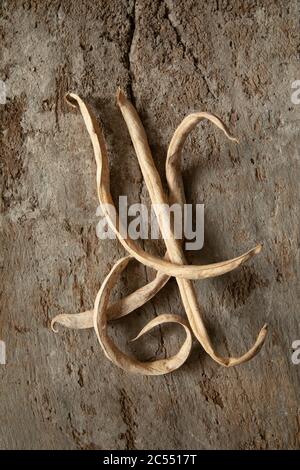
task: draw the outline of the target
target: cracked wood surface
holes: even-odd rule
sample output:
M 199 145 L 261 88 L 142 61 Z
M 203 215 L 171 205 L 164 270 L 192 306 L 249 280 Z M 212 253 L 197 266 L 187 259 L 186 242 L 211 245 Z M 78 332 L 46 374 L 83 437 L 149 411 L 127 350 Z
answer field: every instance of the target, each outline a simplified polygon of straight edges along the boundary
M 145 1 L 75 2 L 14 0 L 0 2 L 0 79 L 7 83 L 8 99 L 5 106 L 0 105 L 0 209 L 0 338 L 6 342 L 8 364 L 0 367 L 1 391 L 0 414 L 0 448 L 89 449 L 237 448 L 241 449 L 298 448 L 300 443 L 299 367 L 291 364 L 291 341 L 300 338 L 299 317 L 299 124 L 299 109 L 290 102 L 291 82 L 299 78 L 297 1 Z M 184 178 L 188 202 L 205 202 L 205 249 L 188 257 L 195 264 L 213 262 L 234 256 L 234 245 L 245 249 L 262 240 L 264 249 L 254 262 L 220 278 L 194 282 L 210 333 L 223 354 L 247 349 L 265 318 L 269 324 L 269 336 L 260 355 L 251 362 L 232 370 L 219 367 L 195 344 L 189 361 L 173 375 L 160 377 L 129 376 L 104 359 L 93 331 L 62 330 L 56 336 L 49 329 L 50 318 L 59 313 L 92 309 L 91 301 L 114 262 L 125 254 L 118 242 L 97 240 L 95 166 L 91 147 L 80 117 L 68 109 L 63 98 L 69 89 L 88 99 L 103 124 L 110 152 L 111 188 L 116 202 L 119 195 L 128 194 L 128 202 L 150 202 L 127 131 L 115 103 L 115 90 L 119 85 L 126 90 L 142 117 L 158 169 L 163 177 L 167 147 L 174 129 L 186 114 L 195 110 L 210 111 L 220 115 L 240 141 L 239 147 L 230 145 L 211 126 L 200 126 L 191 136 L 183 152 Z M 179 348 L 182 337 L 171 327 L 163 327 L 136 343 L 127 343 L 153 316 L 166 312 L 183 313 L 174 279 L 152 301 L 126 320 L 112 324 L 111 331 L 120 347 L 143 360 L 163 357 Z M 153 272 L 134 262 L 118 284 L 114 298 L 125 294 L 153 279 Z M 144 240 L 145 250 L 163 254 L 162 243 Z M 227 346 L 225 337 L 233 339 Z

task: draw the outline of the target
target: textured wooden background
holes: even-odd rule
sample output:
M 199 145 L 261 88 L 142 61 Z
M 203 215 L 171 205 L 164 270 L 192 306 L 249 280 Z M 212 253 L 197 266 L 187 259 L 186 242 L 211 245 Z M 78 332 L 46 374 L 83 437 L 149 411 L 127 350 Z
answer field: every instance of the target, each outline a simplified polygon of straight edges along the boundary
M 10 0 L 0 2 L 0 79 L 6 82 L 8 95 L 6 104 L 0 105 L 0 306 L 0 338 L 6 342 L 8 364 L 0 366 L 0 447 L 4 449 L 117 449 L 234 448 L 238 449 L 299 448 L 300 439 L 300 366 L 291 364 L 292 342 L 300 338 L 299 237 L 299 107 L 291 103 L 291 83 L 299 78 L 299 3 L 295 0 L 135 1 Z M 113 263 L 125 253 L 117 241 L 98 241 L 96 234 L 95 164 L 89 139 L 80 116 L 64 104 L 66 90 L 77 92 L 91 103 L 104 127 L 110 153 L 112 196 L 127 194 L 130 202 L 149 202 L 130 139 L 115 102 L 115 90 L 120 84 L 133 100 L 142 117 L 157 164 L 163 178 L 167 145 L 179 121 L 192 110 L 208 110 L 221 116 L 241 141 L 238 147 L 226 142 L 220 132 L 207 125 L 196 128 L 184 149 L 184 177 L 189 202 L 205 204 L 205 249 L 191 255 L 191 262 L 211 262 L 232 257 L 263 241 L 264 251 L 243 268 L 220 278 L 196 282 L 197 291 L 212 338 L 220 353 L 242 354 L 252 343 L 265 320 L 271 325 L 264 349 L 252 362 L 233 369 L 223 369 L 212 361 L 196 342 L 190 359 L 178 372 L 158 378 L 129 376 L 107 361 L 92 330 L 76 332 L 61 328 L 56 336 L 49 328 L 50 319 L 60 312 L 76 312 L 91 308 L 98 288 Z M 133 345 L 127 343 L 149 319 L 160 313 L 184 313 L 174 279 L 153 301 L 125 321 L 114 323 L 112 333 L 120 346 L 145 360 L 174 352 L 183 338 L 179 327 L 157 329 Z M 154 273 L 135 263 L 122 278 L 115 295 L 124 295 L 151 279 Z M 162 253 L 162 246 L 147 240 L 144 248 Z

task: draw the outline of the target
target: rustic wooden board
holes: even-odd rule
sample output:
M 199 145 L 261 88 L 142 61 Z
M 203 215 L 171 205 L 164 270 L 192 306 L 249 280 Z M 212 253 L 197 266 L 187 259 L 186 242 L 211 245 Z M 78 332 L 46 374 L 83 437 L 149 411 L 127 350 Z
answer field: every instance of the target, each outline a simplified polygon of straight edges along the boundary
M 6 83 L 8 95 L 6 104 L 0 104 L 0 182 L 1 186 L 0 245 L 0 338 L 6 342 L 8 364 L 0 366 L 1 393 L 0 410 L 0 448 L 5 449 L 117 449 L 234 448 L 239 449 L 298 448 L 300 443 L 299 366 L 291 364 L 292 342 L 300 338 L 299 285 L 299 108 L 291 102 L 291 83 L 300 77 L 297 55 L 299 11 L 297 1 L 274 0 L 158 1 L 20 1 L 1 1 L 0 6 L 1 20 L 0 79 Z M 194 110 L 208 110 L 221 116 L 241 141 L 238 147 L 224 141 L 223 135 L 208 125 L 198 127 L 184 149 L 184 177 L 189 202 L 205 203 L 205 249 L 191 255 L 192 262 L 216 261 L 237 255 L 262 240 L 264 251 L 243 268 L 220 278 L 195 283 L 209 329 L 220 352 L 238 354 L 246 351 L 266 319 L 271 327 L 262 354 L 249 363 L 234 369 L 223 369 L 206 356 L 196 342 L 190 360 L 178 372 L 158 378 L 129 376 L 108 362 L 98 345 L 93 331 L 72 332 L 61 328 L 57 336 L 48 329 L 51 318 L 61 312 L 76 312 L 91 308 L 98 288 L 113 263 L 125 253 L 116 241 L 99 241 L 96 235 L 96 215 L 95 166 L 91 146 L 80 116 L 64 104 L 64 93 L 70 89 L 88 100 L 103 123 L 110 151 L 111 183 L 114 198 L 127 193 L 130 202 L 149 202 L 130 140 L 115 102 L 115 90 L 120 84 L 133 100 L 142 117 L 159 171 L 163 177 L 166 148 L 175 128 L 186 114 Z M 155 300 L 127 319 L 111 327 L 118 343 L 141 358 L 162 357 L 177 349 L 182 337 L 178 327 L 161 328 L 131 346 L 127 343 L 151 317 L 164 312 L 184 314 L 175 281 L 171 281 Z M 115 294 L 121 296 L 146 282 L 154 274 L 135 263 L 123 277 Z M 146 241 L 145 249 L 164 251 L 157 243 Z

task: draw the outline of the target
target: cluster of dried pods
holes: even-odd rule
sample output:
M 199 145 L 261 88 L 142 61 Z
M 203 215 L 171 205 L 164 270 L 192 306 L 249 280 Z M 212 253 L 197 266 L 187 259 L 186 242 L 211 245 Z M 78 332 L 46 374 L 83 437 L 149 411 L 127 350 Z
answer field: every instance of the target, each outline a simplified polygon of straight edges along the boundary
M 148 375 L 158 375 L 168 373 L 180 367 L 188 358 L 192 344 L 191 330 L 206 352 L 218 363 L 226 367 L 237 365 L 249 360 L 258 353 L 264 342 L 267 332 L 267 325 L 263 326 L 254 344 L 246 353 L 239 357 L 222 357 L 215 351 L 205 326 L 201 309 L 197 300 L 192 280 L 215 277 L 233 270 L 261 251 L 261 244 L 235 259 L 212 264 L 196 266 L 187 264 L 181 240 L 176 239 L 172 230 L 164 240 L 167 250 L 163 259 L 147 253 L 134 241 L 128 237 L 121 236 L 121 221 L 112 214 L 109 208 L 114 207 L 110 191 L 108 155 L 103 134 L 90 108 L 78 95 L 71 93 L 66 96 L 68 103 L 80 111 L 92 143 L 97 167 L 97 188 L 100 204 L 110 226 L 129 255 L 119 260 L 113 267 L 105 279 L 95 298 L 94 309 L 76 314 L 61 314 L 52 319 L 51 328 L 55 331 L 54 324 L 60 324 L 68 328 L 81 329 L 94 327 L 98 340 L 108 359 L 121 368 L 132 373 Z M 164 359 L 146 362 L 141 362 L 123 353 L 114 343 L 107 333 L 108 321 L 126 316 L 150 300 L 167 282 L 171 276 L 175 276 L 188 321 L 175 314 L 163 314 L 156 317 L 146 325 L 135 339 L 140 337 L 154 327 L 166 323 L 176 323 L 184 328 L 186 337 L 179 351 L 174 356 Z M 236 141 L 219 118 L 209 113 L 201 112 L 188 115 L 177 128 L 169 145 L 166 162 L 166 172 L 169 194 L 165 193 L 158 173 L 153 160 L 145 131 L 135 108 L 119 88 L 117 95 L 117 102 L 127 126 L 156 215 L 161 232 L 165 234 L 166 214 L 158 209 L 163 204 L 185 204 L 185 196 L 180 164 L 181 152 L 187 136 L 205 118 L 221 129 L 230 140 Z M 133 258 L 157 271 L 156 277 L 148 284 L 114 303 L 109 303 L 110 292 L 128 263 Z

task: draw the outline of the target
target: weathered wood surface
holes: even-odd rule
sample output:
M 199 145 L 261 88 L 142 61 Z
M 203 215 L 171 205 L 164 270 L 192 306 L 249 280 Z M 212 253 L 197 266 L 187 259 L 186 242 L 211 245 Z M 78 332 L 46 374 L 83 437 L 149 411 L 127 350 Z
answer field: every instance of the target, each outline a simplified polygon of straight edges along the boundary
M 235 448 L 239 449 L 298 448 L 300 441 L 300 366 L 291 364 L 292 342 L 300 338 L 299 239 L 299 107 L 291 103 L 291 82 L 300 78 L 297 56 L 299 8 L 296 1 L 144 1 L 23 1 L 1 1 L 0 6 L 1 60 L 0 77 L 7 85 L 8 101 L 0 107 L 1 152 L 0 287 L 0 338 L 6 342 L 8 364 L 0 366 L 1 393 L 0 410 L 0 448 L 91 449 Z M 163 176 L 167 145 L 177 124 L 192 110 L 208 110 L 221 116 L 241 141 L 238 147 L 225 141 L 222 135 L 209 125 L 201 126 L 193 133 L 184 150 L 184 177 L 189 202 L 205 202 L 205 249 L 189 257 L 193 262 L 216 261 L 237 255 L 262 240 L 264 251 L 242 269 L 217 279 L 196 282 L 197 291 L 209 329 L 220 352 L 238 354 L 249 347 L 266 319 L 271 328 L 263 351 L 252 362 L 233 369 L 223 369 L 206 356 L 196 342 L 188 363 L 174 374 L 157 378 L 128 376 L 106 360 L 92 330 L 76 332 L 61 329 L 56 336 L 49 328 L 51 318 L 61 312 L 76 312 L 91 308 L 98 288 L 113 263 L 125 253 L 117 241 L 98 241 L 96 234 L 95 164 L 90 143 L 80 115 L 66 107 L 63 94 L 70 89 L 90 101 L 102 121 L 109 146 L 113 197 L 127 193 L 130 202 L 149 201 L 129 136 L 115 103 L 115 90 L 120 84 L 135 102 L 145 124 L 158 168 Z M 176 326 L 155 331 L 135 344 L 126 344 L 150 318 L 162 312 L 183 313 L 176 283 L 172 280 L 152 302 L 126 320 L 115 323 L 111 330 L 122 347 L 144 359 L 171 353 L 180 343 L 181 333 Z M 134 263 L 120 282 L 117 295 L 123 295 L 152 278 L 153 273 Z M 150 250 L 157 245 L 147 240 L 145 247 Z

